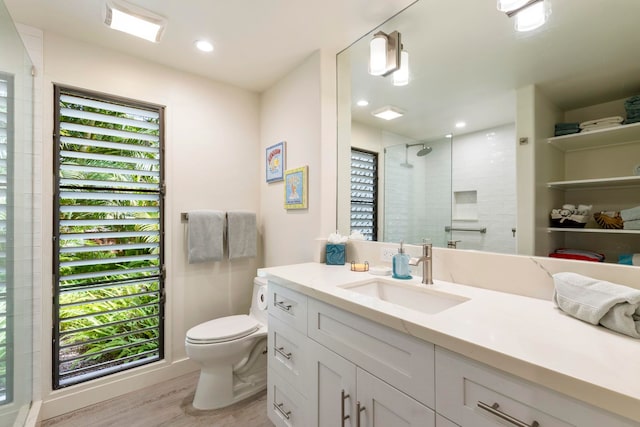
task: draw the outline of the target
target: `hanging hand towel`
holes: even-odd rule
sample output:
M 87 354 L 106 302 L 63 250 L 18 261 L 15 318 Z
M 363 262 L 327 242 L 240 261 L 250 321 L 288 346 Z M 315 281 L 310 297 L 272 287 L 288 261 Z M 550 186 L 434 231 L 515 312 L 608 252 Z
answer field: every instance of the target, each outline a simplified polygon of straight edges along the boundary
M 595 325 L 599 324 L 610 329 L 640 339 L 640 290 L 568 272 L 553 274 L 555 289 L 553 299 L 554 303 L 563 311 L 579 319 Z
M 227 225 L 228 251 L 230 260 L 235 259 L 249 257 L 255 257 L 257 253 L 257 229 L 256 214 L 248 211 L 229 211 L 227 214 Z
M 221 261 L 223 257 L 223 238 L 225 215 L 222 211 L 195 210 L 188 213 L 188 260 L 189 264 L 211 261 Z

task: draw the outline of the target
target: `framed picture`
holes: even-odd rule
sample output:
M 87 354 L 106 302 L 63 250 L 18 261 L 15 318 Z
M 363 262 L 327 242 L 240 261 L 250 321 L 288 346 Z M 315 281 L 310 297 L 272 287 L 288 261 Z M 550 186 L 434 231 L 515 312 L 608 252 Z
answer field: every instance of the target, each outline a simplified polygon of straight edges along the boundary
M 284 190 L 284 205 L 285 209 L 306 209 L 308 205 L 308 166 L 304 166 L 299 168 L 288 170 L 285 173 L 284 179 L 285 183 Z
M 284 177 L 285 161 L 285 142 L 281 140 L 281 142 L 266 148 L 265 158 L 266 162 L 266 182 L 270 183 L 271 182 L 282 181 Z

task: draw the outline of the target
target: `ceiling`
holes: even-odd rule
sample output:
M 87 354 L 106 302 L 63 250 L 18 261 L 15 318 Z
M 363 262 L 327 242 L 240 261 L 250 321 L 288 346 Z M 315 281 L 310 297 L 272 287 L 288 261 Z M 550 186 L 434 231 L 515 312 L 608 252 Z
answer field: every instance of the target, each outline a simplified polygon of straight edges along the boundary
M 236 86 L 260 92 L 270 87 L 317 49 L 323 48 L 336 53 L 343 49 L 367 32 L 410 4 L 413 0 L 166 0 L 129 0 L 128 2 L 168 18 L 168 24 L 160 44 L 154 44 L 107 28 L 102 17 L 105 0 L 4 0 L 14 21 L 119 51 L 171 67 L 193 73 Z M 193 44 L 195 39 L 208 38 L 215 46 L 214 53 L 208 54 L 197 51 Z

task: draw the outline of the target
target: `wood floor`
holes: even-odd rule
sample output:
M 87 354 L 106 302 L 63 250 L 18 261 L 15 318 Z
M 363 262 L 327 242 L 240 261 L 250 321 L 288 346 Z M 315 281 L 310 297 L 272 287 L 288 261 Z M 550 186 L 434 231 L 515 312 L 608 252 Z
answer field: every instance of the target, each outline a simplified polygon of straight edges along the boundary
M 192 403 L 199 372 L 195 372 L 155 386 L 151 387 L 50 419 L 43 420 L 41 427 L 109 427 L 116 426 L 139 427 L 188 427 L 203 426 L 226 427 L 273 427 L 266 414 L 266 391 L 229 407 L 217 410 L 204 411 L 193 408 Z

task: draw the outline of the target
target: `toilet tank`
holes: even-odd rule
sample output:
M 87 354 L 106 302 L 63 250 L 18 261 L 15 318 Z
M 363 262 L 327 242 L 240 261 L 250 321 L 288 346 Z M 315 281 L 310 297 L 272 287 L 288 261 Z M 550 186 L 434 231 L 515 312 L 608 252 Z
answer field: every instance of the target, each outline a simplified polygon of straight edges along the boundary
M 265 325 L 267 325 L 268 319 L 266 307 L 267 307 L 267 279 L 263 277 L 255 277 L 253 284 L 253 293 L 251 302 L 250 315 Z

